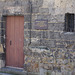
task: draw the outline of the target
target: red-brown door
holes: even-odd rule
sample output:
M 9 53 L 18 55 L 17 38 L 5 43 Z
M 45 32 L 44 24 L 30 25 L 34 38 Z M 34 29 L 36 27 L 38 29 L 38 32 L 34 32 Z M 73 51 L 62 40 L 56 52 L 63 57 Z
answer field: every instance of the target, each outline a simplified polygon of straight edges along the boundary
M 24 54 L 23 49 L 24 33 L 24 17 L 22 16 L 7 16 L 6 27 L 6 66 L 17 67 L 22 68 L 24 63 L 24 55 L 23 52 Z

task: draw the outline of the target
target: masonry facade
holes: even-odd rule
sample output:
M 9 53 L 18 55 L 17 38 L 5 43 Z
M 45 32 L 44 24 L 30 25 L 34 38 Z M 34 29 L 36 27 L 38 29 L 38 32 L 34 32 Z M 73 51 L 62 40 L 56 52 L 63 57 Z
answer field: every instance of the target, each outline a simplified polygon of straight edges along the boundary
M 75 10 L 74 4 L 75 6 L 75 1 L 73 0 L 39 0 L 0 0 L 0 44 L 2 45 L 4 53 L 0 55 L 2 55 L 0 60 L 5 64 L 5 58 L 2 58 L 5 56 L 6 50 L 6 31 L 6 17 L 9 16 L 24 16 L 24 45 L 23 49 L 24 53 L 24 70 L 28 72 L 31 72 L 36 74 L 45 75 L 74 75 L 75 73 L 75 22 L 75 16 L 73 16 L 73 22 L 72 20 L 73 27 L 72 25 L 73 31 L 69 31 L 65 30 L 66 21 L 65 16 L 65 14 L 69 13 L 70 14 L 75 14 Z M 69 26 L 70 28 L 70 25 Z

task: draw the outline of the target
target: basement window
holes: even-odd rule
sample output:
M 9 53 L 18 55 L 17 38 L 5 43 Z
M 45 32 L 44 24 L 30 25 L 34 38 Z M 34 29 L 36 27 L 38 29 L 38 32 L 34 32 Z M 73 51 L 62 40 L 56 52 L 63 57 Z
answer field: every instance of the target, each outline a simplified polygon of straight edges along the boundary
M 65 16 L 65 31 L 68 32 L 74 32 L 74 14 L 68 13 L 66 13 Z

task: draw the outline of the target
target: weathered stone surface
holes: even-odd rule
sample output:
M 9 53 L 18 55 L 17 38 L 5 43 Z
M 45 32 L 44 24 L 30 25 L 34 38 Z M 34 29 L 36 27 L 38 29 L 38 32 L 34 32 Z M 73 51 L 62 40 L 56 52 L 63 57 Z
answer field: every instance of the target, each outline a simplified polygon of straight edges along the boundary
M 28 72 L 32 72 L 34 73 L 39 72 L 40 74 L 41 75 L 75 75 L 75 70 L 74 72 L 75 66 L 75 33 L 73 32 L 64 32 L 65 22 L 65 13 L 75 13 L 75 9 L 74 4 L 75 6 L 75 2 L 74 0 L 70 1 L 72 0 L 30 0 L 30 2 L 29 4 L 29 0 L 0 0 L 0 44 L 5 42 L 4 38 L 5 32 L 5 26 L 4 26 L 6 22 L 2 22 L 2 16 L 5 15 L 5 16 L 10 15 L 24 15 L 24 49 L 25 59 L 24 57 L 25 62 L 24 67 L 25 65 L 25 70 Z M 48 29 L 35 29 L 35 21 L 38 20 L 36 19 L 41 20 L 43 19 L 48 21 Z M 2 59 L 0 65 L 3 67 L 1 64 L 4 63 Z M 44 48 L 42 49 L 38 47 L 45 47 L 45 50 Z M 32 47 L 36 47 L 34 48 L 30 48 L 30 46 Z M 31 5 L 32 7 L 29 6 Z M 33 9 L 30 9 L 31 8 Z
M 5 61 L 4 60 L 0 60 L 0 68 L 5 67 Z

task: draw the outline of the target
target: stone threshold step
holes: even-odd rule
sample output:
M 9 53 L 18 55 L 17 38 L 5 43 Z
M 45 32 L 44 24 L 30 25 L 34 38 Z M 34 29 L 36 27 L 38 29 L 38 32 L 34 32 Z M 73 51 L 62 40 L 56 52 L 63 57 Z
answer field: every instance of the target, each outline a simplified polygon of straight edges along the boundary
M 2 73 L 8 73 L 16 75 L 27 75 L 25 71 L 22 69 L 15 68 L 9 67 L 3 67 L 5 68 L 1 68 L 0 71 Z
M 2 73 L 0 73 L 0 75 L 14 75 L 14 74 Z

